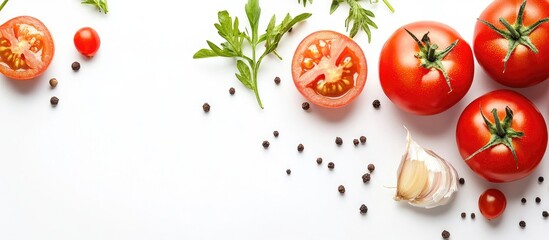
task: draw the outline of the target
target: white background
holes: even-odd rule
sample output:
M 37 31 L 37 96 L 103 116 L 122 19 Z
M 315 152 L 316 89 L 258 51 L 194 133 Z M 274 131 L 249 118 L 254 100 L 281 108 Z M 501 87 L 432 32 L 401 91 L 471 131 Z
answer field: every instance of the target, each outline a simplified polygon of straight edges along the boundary
M 0 14 L 1 22 L 20 15 L 30 15 L 41 19 L 52 33 L 56 46 L 55 57 L 47 72 L 38 79 L 21 82 L 0 77 L 0 240 L 50 239 L 60 240 L 181 239 L 439 239 L 443 229 L 450 231 L 453 239 L 540 239 L 549 222 L 541 217 L 541 212 L 549 209 L 548 182 L 539 185 L 536 178 L 549 172 L 549 164 L 546 159 L 530 177 L 513 183 L 491 184 L 473 174 L 459 156 L 455 141 L 455 125 L 461 112 L 469 102 L 486 92 L 504 87 L 489 79 L 477 64 L 473 86 L 462 101 L 444 113 L 427 117 L 410 115 L 397 109 L 383 93 L 379 84 L 377 66 L 380 49 L 391 33 L 402 25 L 418 20 L 436 20 L 452 26 L 471 44 L 475 20 L 490 1 L 391 0 L 396 12 L 391 14 L 382 3 L 372 6 L 364 2 L 364 6 L 374 11 L 379 29 L 374 31 L 370 45 L 362 32 L 354 38 L 366 53 L 369 69 L 365 90 L 353 104 L 342 109 L 328 110 L 313 106 L 308 113 L 300 108 L 304 100 L 293 84 L 290 71 L 291 58 L 299 41 L 313 31 L 327 29 L 343 32 L 348 7 L 344 4 L 333 15 L 329 15 L 330 0 L 317 0 L 305 8 L 293 0 L 261 0 L 262 14 L 260 29 L 264 29 L 273 13 L 280 19 L 289 11 L 293 16 L 305 11 L 313 13 L 312 17 L 283 38 L 278 50 L 284 61 L 268 56 L 261 66 L 259 88 L 265 108 L 259 108 L 252 93 L 243 87 L 234 76 L 236 69 L 232 60 L 222 58 L 193 60 L 192 55 L 209 41 L 221 42 L 213 26 L 217 19 L 217 11 L 226 9 L 245 26 L 244 0 L 170 1 L 109 1 L 111 13 L 104 15 L 76 0 L 52 1 L 26 0 L 9 2 Z M 393 200 L 396 170 L 405 146 L 404 125 L 410 129 L 416 141 L 449 160 L 467 181 L 450 205 L 430 210 L 417 209 Z M 478 195 L 490 186 L 500 188 L 508 197 L 508 206 L 502 218 L 489 222 L 480 215 L 477 205 Z M 74 49 L 72 38 L 78 28 L 93 26 L 102 38 L 101 50 L 93 59 L 83 59 Z M 517 90 L 532 100 L 547 118 L 549 111 L 547 81 L 534 87 Z M 369 162 L 377 166 L 369 184 L 363 184 L 361 178 Z M 353 146 L 352 140 L 362 135 L 369 137 L 365 145 Z M 47 82 L 52 76 L 60 80 L 57 88 L 51 90 Z M 477 213 L 477 219 L 460 219 L 460 212 Z M 73 72 L 69 66 L 76 60 L 82 63 L 80 72 Z M 60 98 L 59 106 L 52 108 L 48 100 L 54 95 Z M 207 115 L 201 110 L 204 102 L 209 102 L 213 109 Z M 366 215 L 359 214 L 359 206 L 364 203 L 370 208 Z M 344 145 L 338 148 L 334 142 L 336 136 L 343 137 Z M 381 109 L 375 110 L 371 104 L 374 99 L 381 100 Z M 336 189 L 341 183 L 348 191 L 341 196 Z M 272 145 L 266 151 L 260 144 L 268 139 Z M 295 149 L 300 142 L 306 147 L 300 155 Z M 526 230 L 518 227 L 519 220 L 526 220 Z M 322 156 L 325 162 L 319 167 L 314 160 Z M 336 166 L 332 172 L 326 168 L 331 160 Z M 273 83 L 275 75 L 283 80 L 278 86 Z M 535 196 L 543 197 L 541 204 L 534 204 Z M 237 94 L 232 96 L 227 92 L 234 86 Z M 529 201 L 525 206 L 519 203 L 523 196 Z M 275 129 L 281 133 L 276 139 L 271 135 Z M 290 177 L 284 171 L 292 169 Z

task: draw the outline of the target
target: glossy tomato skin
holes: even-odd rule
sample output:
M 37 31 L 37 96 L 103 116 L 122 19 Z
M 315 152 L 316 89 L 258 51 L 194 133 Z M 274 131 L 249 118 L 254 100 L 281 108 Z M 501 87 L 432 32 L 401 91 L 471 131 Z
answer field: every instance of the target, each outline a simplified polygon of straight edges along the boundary
M 465 162 L 475 173 L 486 180 L 492 182 L 509 182 L 521 179 L 529 175 L 540 163 L 545 153 L 548 140 L 547 128 L 545 119 L 533 103 L 525 97 L 516 92 L 509 90 L 497 90 L 481 96 L 469 104 L 464 110 L 458 120 L 456 131 L 456 141 L 461 157 L 465 159 L 487 144 L 491 136 L 481 115 L 480 110 L 488 120 L 493 123 L 494 119 L 492 109 L 496 108 L 501 121 L 506 116 L 505 108 L 509 107 L 513 112 L 512 129 L 525 133 L 523 137 L 511 139 L 517 155 L 518 165 L 509 148 L 501 144 L 487 149 L 475 155 Z
M 30 16 L 19 16 L 9 20 L 0 26 L 0 73 L 12 79 L 19 80 L 24 80 L 33 79 L 43 74 L 49 66 L 54 56 L 55 49 L 53 39 L 47 27 L 39 20 Z
M 479 197 L 478 202 L 478 206 L 480 211 L 483 216 L 489 220 L 494 219 L 502 215 L 506 207 L 506 203 L 507 203 L 505 195 L 500 190 L 491 188 L 493 189 L 488 189 L 482 193 Z
M 87 57 L 92 57 L 96 54 L 99 49 L 101 42 L 99 35 L 93 28 L 89 27 L 83 27 L 76 32 L 74 36 L 74 43 L 76 48 L 78 52 Z
M 404 111 L 419 115 L 432 115 L 440 113 L 450 108 L 462 99 L 471 87 L 474 74 L 474 60 L 471 48 L 467 42 L 452 28 L 444 24 L 431 21 L 422 21 L 408 24 L 396 30 L 383 46 L 380 57 L 379 66 L 380 83 L 386 96 L 398 107 Z M 451 92 L 444 76 L 438 69 L 428 69 L 420 66 L 420 60 L 414 56 L 420 51 L 418 45 L 404 29 L 407 29 L 420 39 L 428 31 L 431 42 L 438 45 L 441 51 L 458 39 L 459 41 L 455 48 L 443 59 L 442 63 L 448 74 L 452 88 Z
M 545 80 L 549 77 L 549 23 L 542 24 L 530 34 L 530 39 L 539 51 L 537 54 L 532 51 L 524 45 L 519 45 L 511 55 L 504 72 L 504 59 L 508 50 L 508 41 L 486 25 L 478 21 L 475 26 L 473 46 L 475 56 L 479 64 L 493 80 L 510 87 L 528 87 L 539 83 Z M 511 24 L 515 24 L 520 6 L 524 0 L 495 0 L 482 12 L 479 18 L 491 23 L 500 29 L 505 29 L 504 25 L 498 20 L 501 16 Z M 549 1 L 545 0 L 528 0 L 523 21 L 525 26 L 529 26 L 538 21 L 549 16 Z
M 365 55 L 359 45 L 347 36 L 337 32 L 328 30 L 323 30 L 312 33 L 303 39 L 296 49 L 292 61 L 292 76 L 296 87 L 301 94 L 309 101 L 319 106 L 329 108 L 339 108 L 347 105 L 354 101 L 360 94 L 364 88 L 367 76 L 367 63 Z

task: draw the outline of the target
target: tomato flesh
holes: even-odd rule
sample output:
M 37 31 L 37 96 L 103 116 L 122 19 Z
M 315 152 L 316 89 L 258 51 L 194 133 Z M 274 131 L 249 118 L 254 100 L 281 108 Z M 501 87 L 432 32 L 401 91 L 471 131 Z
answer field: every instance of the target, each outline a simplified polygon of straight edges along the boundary
M 53 40 L 48 30 L 42 22 L 35 18 L 27 16 L 22 16 L 12 19 L 0 26 L 0 72 L 6 76 L 15 79 L 25 80 L 34 78 L 42 74 L 47 68 L 51 62 L 54 52 Z
M 367 72 L 366 61 L 364 54 L 358 45 L 345 35 L 331 31 L 320 31 L 311 34 L 302 41 L 295 52 L 292 64 L 292 73 L 295 85 L 302 95 L 312 102 L 320 106 L 333 108 L 347 105 L 355 99 L 361 92 L 365 84 Z
M 506 207 L 506 203 L 507 203 L 505 195 L 500 190 L 496 189 L 488 189 L 481 194 L 478 201 L 478 206 L 480 211 L 483 216 L 489 220 L 494 219 L 502 215 Z

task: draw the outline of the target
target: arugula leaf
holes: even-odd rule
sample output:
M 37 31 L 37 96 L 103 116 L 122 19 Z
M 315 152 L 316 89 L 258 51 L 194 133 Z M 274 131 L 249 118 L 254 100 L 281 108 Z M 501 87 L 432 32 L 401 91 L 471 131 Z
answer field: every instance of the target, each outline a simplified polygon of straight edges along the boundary
M 281 23 L 276 24 L 276 17 L 273 15 L 264 34 L 259 35 L 259 23 L 261 12 L 258 0 L 248 0 L 245 9 L 251 31 L 251 35 L 247 31 L 244 32 L 239 29 L 239 22 L 237 17 L 233 19 L 227 11 L 218 11 L 218 23 L 214 24 L 219 34 L 225 41 L 218 45 L 210 41 L 206 41 L 209 48 L 200 49 L 192 56 L 195 59 L 214 57 L 222 57 L 235 58 L 238 71 L 235 75 L 238 80 L 246 87 L 254 92 L 257 101 L 260 107 L 263 108 L 257 85 L 259 68 L 264 57 L 272 53 L 281 59 L 276 50 L 284 34 L 296 24 L 310 17 L 311 13 L 304 13 L 299 15 L 294 18 L 287 14 Z M 244 54 L 243 49 L 246 46 L 251 48 L 251 56 Z M 264 43 L 263 53 L 259 51 L 262 43 Z
M 330 9 L 330 15 L 337 10 L 341 3 L 346 2 L 350 7 L 348 16 L 345 21 L 345 26 L 348 32 L 350 37 L 353 38 L 358 32 L 360 30 L 364 31 L 368 37 L 368 42 L 371 42 L 371 31 L 370 27 L 377 29 L 377 25 L 372 20 L 375 16 L 373 12 L 362 7 L 362 5 L 358 2 L 361 0 L 333 0 Z M 394 9 L 387 0 L 382 0 L 392 13 Z M 369 0 L 371 4 L 380 2 L 378 0 Z M 351 27 L 349 31 L 350 25 Z
M 100 12 L 104 12 L 106 15 L 108 12 L 108 7 L 107 0 L 84 0 L 80 3 L 85 4 L 96 6 L 96 7 L 99 11 Z
M 303 0 L 303 6 L 305 7 L 307 3 L 307 2 L 311 4 L 312 4 L 312 0 Z M 301 3 L 302 0 L 298 0 L 298 3 Z

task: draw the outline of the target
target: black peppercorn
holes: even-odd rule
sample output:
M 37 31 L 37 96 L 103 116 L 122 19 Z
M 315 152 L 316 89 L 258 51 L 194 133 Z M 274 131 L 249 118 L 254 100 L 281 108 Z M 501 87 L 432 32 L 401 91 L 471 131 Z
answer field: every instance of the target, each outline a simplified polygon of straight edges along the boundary
M 335 165 L 333 162 L 329 162 L 328 164 L 328 168 L 330 169 L 334 169 Z
M 211 107 L 210 106 L 208 103 L 204 103 L 202 107 L 204 112 L 209 112 Z
M 536 197 L 535 199 L 536 203 L 540 204 L 539 203 L 541 202 L 541 198 L 540 197 Z
M 316 160 L 317 164 L 320 164 L 318 165 L 322 164 L 323 160 L 321 157 L 318 157 Z
M 342 194 L 345 193 L 345 187 L 343 185 L 339 185 L 338 187 L 338 191 Z
M 269 147 L 270 145 L 269 141 L 266 140 L 262 142 L 262 145 L 265 149 Z
M 274 78 L 275 85 L 276 83 L 277 85 L 280 84 L 281 81 L 280 76 L 279 78 L 278 76 Z
M 377 100 L 374 100 L 372 104 L 375 109 L 378 109 L 380 106 L 380 101 L 376 99 Z
M 475 219 L 476 218 L 476 214 L 475 213 L 471 213 L 470 217 L 472 218 L 470 219 Z
M 446 230 L 443 230 L 441 236 L 442 234 L 443 239 L 448 239 L 450 237 L 450 233 Z
M 461 213 L 461 218 L 464 219 L 466 218 L 466 213 L 464 212 Z
M 464 185 L 465 181 L 464 178 L 459 178 L 459 183 L 460 185 Z
M 274 137 L 278 137 L 279 136 L 279 132 L 275 130 L 274 132 L 273 130 L 273 135 Z
M 55 88 L 58 84 L 58 80 L 55 78 L 51 78 L 49 81 L 49 86 L 50 84 L 51 88 Z
M 235 93 L 235 88 L 233 87 L 232 86 L 229 90 L 230 95 L 234 95 Z
M 366 174 L 362 175 L 362 179 L 364 183 L 366 183 L 370 181 L 371 180 L 371 176 L 370 173 L 364 173 Z
M 522 228 L 525 228 L 526 226 L 526 222 L 522 220 L 519 222 L 519 226 Z
M 364 144 L 365 143 L 366 143 L 367 138 L 364 136 L 362 136 L 358 139 L 360 139 L 360 142 Z
M 375 165 L 370 163 L 369 165 L 368 163 L 367 169 L 370 171 L 368 172 L 373 172 L 375 169 Z
M 303 144 L 299 144 L 297 148 L 298 151 L 301 152 L 304 150 L 304 145 Z
M 547 211 L 543 211 L 542 214 L 543 217 L 545 218 L 549 217 L 549 213 Z
M 77 71 L 81 68 L 79 67 L 81 67 L 79 62 L 76 61 L 72 63 L 71 66 L 72 70 Z
M 307 102 L 303 102 L 302 105 L 302 109 L 305 110 L 309 110 L 310 108 L 310 104 Z
M 538 182 L 541 183 L 544 181 L 544 177 L 540 176 L 539 178 L 538 176 Z
M 522 198 L 521 201 L 522 204 L 525 204 L 527 202 L 526 198 Z
M 342 145 L 343 141 L 340 137 L 336 137 L 335 142 L 337 145 Z
M 353 143 L 356 147 L 359 143 L 359 140 L 358 139 L 354 139 L 353 142 Z
M 359 209 L 361 214 L 366 214 L 368 210 L 368 207 L 364 204 L 362 204 Z
M 59 100 L 58 98 L 54 96 L 55 97 L 51 97 L 50 100 L 50 104 L 54 106 L 58 105 Z
M 291 174 L 291 170 L 289 169 L 286 170 L 287 175 L 290 175 Z

